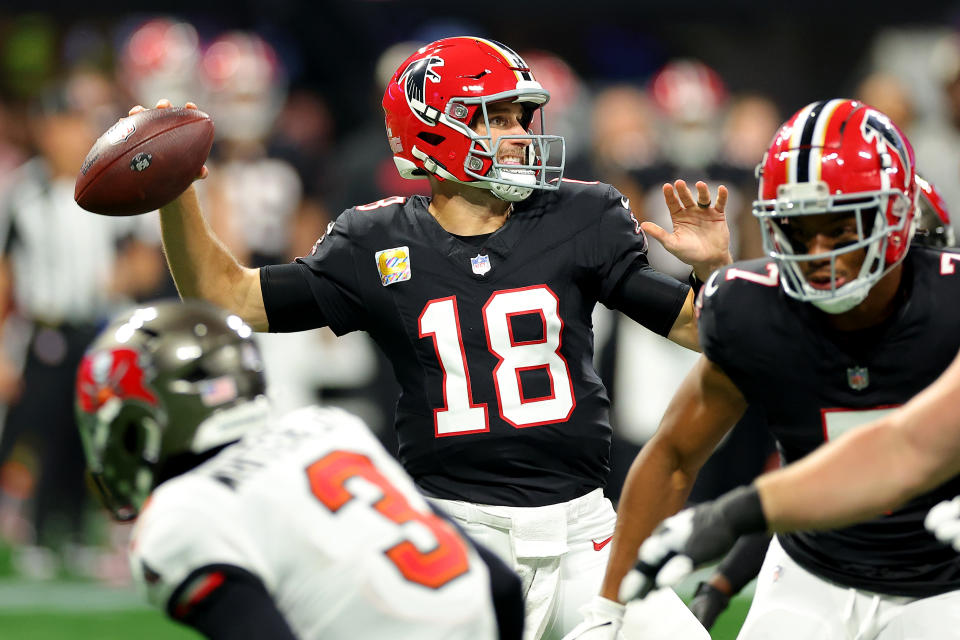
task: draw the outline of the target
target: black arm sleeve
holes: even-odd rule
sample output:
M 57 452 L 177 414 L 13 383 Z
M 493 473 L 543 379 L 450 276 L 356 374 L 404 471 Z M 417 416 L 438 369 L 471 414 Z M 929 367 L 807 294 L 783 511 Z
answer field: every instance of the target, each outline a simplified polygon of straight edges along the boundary
M 167 614 L 173 619 L 195 629 L 211 640 L 232 640 L 238 638 L 268 638 L 272 640 L 296 640 L 294 633 L 259 578 L 245 570 L 232 565 L 208 565 L 192 572 L 172 594 L 167 607 Z
M 717 571 L 726 577 L 731 585 L 731 595 L 740 592 L 759 572 L 772 536 L 764 531 L 741 536 L 734 546 L 722 561 Z
M 635 321 L 663 337 L 668 334 L 681 310 L 688 293 L 690 286 L 656 270 L 648 264 L 645 255 L 636 259 L 612 291 L 606 303 L 611 308 L 618 309 Z
M 327 326 L 329 322 L 317 301 L 309 281 L 301 271 L 306 268 L 299 263 L 271 265 L 260 269 L 260 283 L 270 332 L 294 332 Z M 323 285 L 318 282 L 317 286 Z

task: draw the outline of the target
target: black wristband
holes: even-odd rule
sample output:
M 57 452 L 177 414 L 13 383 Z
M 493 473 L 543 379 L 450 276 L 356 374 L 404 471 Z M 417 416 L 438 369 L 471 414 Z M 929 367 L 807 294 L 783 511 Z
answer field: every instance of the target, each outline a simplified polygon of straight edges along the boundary
M 735 489 L 720 497 L 716 503 L 716 508 L 727 521 L 737 536 L 767 530 L 768 526 L 756 486 L 751 485 Z
M 694 298 L 698 296 L 700 291 L 704 284 L 704 283 L 697 278 L 695 272 L 692 270 L 688 278 L 688 283 L 693 290 Z

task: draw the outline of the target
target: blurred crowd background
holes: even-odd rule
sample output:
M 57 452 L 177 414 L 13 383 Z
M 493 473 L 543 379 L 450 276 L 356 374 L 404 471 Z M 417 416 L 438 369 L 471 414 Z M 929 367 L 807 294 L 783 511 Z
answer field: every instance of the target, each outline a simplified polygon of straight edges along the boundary
M 912 3 L 891 13 L 865 3 L 806 2 L 790 8 L 753 6 L 750 2 L 613 3 L 527 2 L 453 5 L 395 0 L 303 3 L 279 0 L 142 14 L 88 5 L 52 12 L 0 9 L 0 572 L 44 579 L 67 575 L 124 583 L 126 529 L 111 525 L 91 502 L 72 414 L 74 371 L 84 348 L 109 314 L 137 302 L 176 295 L 160 252 L 157 214 L 112 219 L 83 212 L 73 202 L 73 181 L 92 142 L 134 104 L 193 100 L 215 120 L 217 136 L 200 193 L 211 225 L 244 264 L 284 262 L 308 252 L 327 224 L 346 208 L 391 196 L 426 192 L 426 181 L 402 181 L 393 167 L 384 133 L 380 96 L 395 67 L 419 45 L 442 37 L 469 34 L 502 41 L 521 53 L 553 98 L 545 110 L 546 129 L 567 137 L 567 177 L 609 181 L 629 197 L 636 216 L 670 226 L 659 187 L 676 178 L 727 184 L 734 257 L 761 256 L 759 228 L 749 211 L 756 189 L 754 169 L 778 124 L 810 100 L 855 96 L 887 113 L 905 130 L 916 148 L 920 174 L 935 184 L 949 207 L 960 208 L 960 3 Z M 337 339 L 325 329 L 292 335 L 261 336 L 274 405 L 281 411 L 319 400 L 358 412 L 390 447 L 396 388 L 392 371 L 362 333 Z M 602 308 L 596 312 L 597 363 L 612 395 L 615 436 L 609 494 L 615 501 L 629 462 L 654 430 L 670 396 L 696 356 Z M 702 499 L 749 480 L 771 463 L 772 446 L 762 427 L 748 416 L 720 447 L 720 454 L 704 471 L 691 499 Z M 654 245 L 650 257 L 655 267 L 684 279 L 689 270 Z

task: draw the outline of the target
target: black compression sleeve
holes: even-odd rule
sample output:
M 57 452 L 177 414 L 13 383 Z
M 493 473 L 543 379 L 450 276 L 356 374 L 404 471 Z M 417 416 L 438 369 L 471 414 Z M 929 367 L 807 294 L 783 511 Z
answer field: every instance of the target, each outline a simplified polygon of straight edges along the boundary
M 670 276 L 656 271 L 643 259 L 635 262 L 617 284 L 606 303 L 608 307 L 618 309 L 643 326 L 662 336 L 666 336 L 670 331 L 685 301 L 690 287 Z
M 238 638 L 268 638 L 272 640 L 296 640 L 294 633 L 259 578 L 245 570 L 232 565 L 209 565 L 193 571 L 172 594 L 167 607 L 167 614 L 175 620 L 192 627 L 211 640 L 232 640 Z
M 727 579 L 731 586 L 731 595 L 737 593 L 758 574 L 771 539 L 771 535 L 763 531 L 742 536 L 723 560 L 717 570 Z
M 260 268 L 260 284 L 270 332 L 289 332 L 305 330 L 321 327 L 329 324 L 317 302 L 309 283 L 302 273 L 304 267 L 298 263 L 281 264 Z

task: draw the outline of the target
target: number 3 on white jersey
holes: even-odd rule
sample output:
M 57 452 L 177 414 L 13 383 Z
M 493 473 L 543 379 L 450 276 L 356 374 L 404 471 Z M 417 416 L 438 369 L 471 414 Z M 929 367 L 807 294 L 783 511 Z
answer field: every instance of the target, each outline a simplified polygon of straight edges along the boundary
M 540 285 L 526 288 L 494 292 L 483 307 L 483 317 L 488 347 L 499 361 L 493 373 L 501 417 L 516 428 L 529 427 L 565 421 L 576 407 L 568 365 L 559 353 L 563 323 L 558 314 L 559 300 L 546 286 Z M 419 317 L 420 338 L 432 336 L 444 378 L 443 383 L 444 406 L 434 411 L 437 437 L 485 431 L 489 429 L 486 404 L 473 404 L 465 350 L 463 346 L 455 296 L 429 301 Z M 510 317 L 527 314 L 539 314 L 543 324 L 543 338 L 539 341 L 515 342 L 511 332 Z M 524 398 L 521 387 L 520 372 L 536 369 L 545 370 L 551 382 L 552 395 L 528 400 Z

